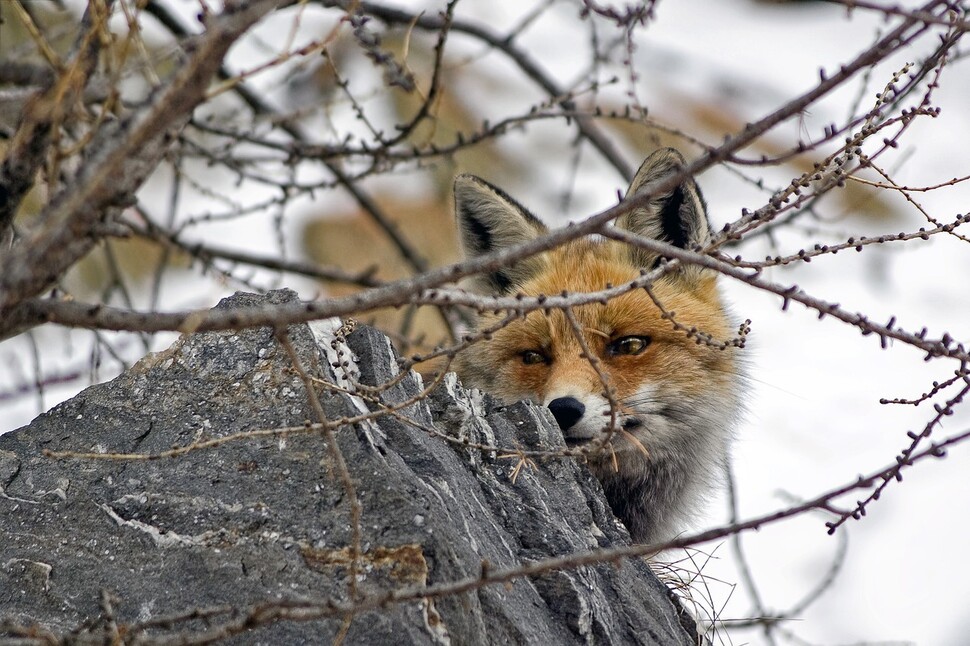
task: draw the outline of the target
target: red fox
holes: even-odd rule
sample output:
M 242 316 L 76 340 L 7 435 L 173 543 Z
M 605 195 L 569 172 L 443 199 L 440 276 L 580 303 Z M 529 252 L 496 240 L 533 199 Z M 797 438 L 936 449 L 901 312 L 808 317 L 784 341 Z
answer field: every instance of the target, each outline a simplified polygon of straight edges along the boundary
M 721 340 L 730 336 L 733 328 L 718 289 L 716 271 L 685 263 L 655 281 L 649 289 L 664 309 L 675 314 L 675 326 L 644 289 L 633 290 L 605 303 L 574 307 L 572 322 L 562 310 L 533 311 L 458 354 L 455 368 L 464 383 L 510 402 L 528 398 L 549 408 L 570 446 L 582 446 L 599 437 L 609 437 L 609 446 L 590 453 L 587 463 L 602 484 L 615 515 L 625 523 L 634 541 L 648 543 L 671 539 L 697 514 L 699 499 L 719 481 L 741 405 L 742 380 L 736 347 L 705 343 L 684 330 L 695 328 Z M 476 278 L 471 288 L 486 294 L 534 296 L 598 291 L 625 283 L 658 266 L 662 257 L 611 239 L 579 239 Z M 543 224 L 504 192 L 476 176 L 459 175 L 455 182 L 456 213 L 464 255 L 472 257 L 526 242 L 548 231 Z M 634 234 L 687 249 L 706 246 L 712 236 L 705 203 L 692 178 L 618 219 L 614 225 Z M 650 183 L 679 171 L 686 163 L 678 151 L 668 148 L 653 153 L 640 167 L 626 195 L 632 197 Z M 494 325 L 504 317 L 500 312 L 480 315 L 480 330 Z M 596 368 L 587 357 L 576 335 L 577 324 L 587 348 L 596 356 Z M 603 378 L 613 390 L 613 405 L 607 396 Z

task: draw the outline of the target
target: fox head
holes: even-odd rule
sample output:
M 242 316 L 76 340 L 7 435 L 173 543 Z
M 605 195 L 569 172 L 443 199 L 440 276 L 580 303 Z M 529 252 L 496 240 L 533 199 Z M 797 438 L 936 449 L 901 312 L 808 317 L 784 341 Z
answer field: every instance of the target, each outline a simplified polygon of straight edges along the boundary
M 581 446 L 598 438 L 609 439 L 609 445 L 589 455 L 589 465 L 603 484 L 615 512 L 625 521 L 635 540 L 650 541 L 668 537 L 681 520 L 693 514 L 692 500 L 719 476 L 739 404 L 740 380 L 735 349 L 699 342 L 691 328 L 721 340 L 732 336 L 732 326 L 718 291 L 716 272 L 697 265 L 682 264 L 658 278 L 647 290 L 636 288 L 608 301 L 573 307 L 571 320 L 562 310 L 535 311 L 506 325 L 458 355 L 455 367 L 464 382 L 510 402 L 527 398 L 548 407 L 570 445 Z M 610 239 L 580 239 L 477 277 L 471 287 L 484 294 L 537 296 L 593 292 L 629 283 L 660 264 L 662 256 Z M 455 181 L 456 214 L 464 253 L 470 258 L 519 244 L 547 233 L 546 226 L 505 193 L 480 178 L 462 174 Z M 634 234 L 685 249 L 703 248 L 712 238 L 705 203 L 695 182 L 689 178 L 618 219 L 614 225 Z M 628 198 L 684 167 L 685 161 L 675 149 L 659 150 L 642 163 L 626 194 Z M 479 317 L 480 328 L 492 327 L 505 316 L 487 312 Z

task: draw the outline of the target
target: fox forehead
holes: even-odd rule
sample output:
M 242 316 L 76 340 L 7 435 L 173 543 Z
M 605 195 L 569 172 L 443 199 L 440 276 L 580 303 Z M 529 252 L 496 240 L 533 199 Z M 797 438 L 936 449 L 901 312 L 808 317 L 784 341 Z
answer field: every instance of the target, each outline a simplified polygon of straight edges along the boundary
M 640 270 L 634 263 L 624 245 L 611 241 L 579 240 L 544 254 L 543 269 L 522 285 L 519 291 L 526 296 L 553 295 L 563 293 L 589 293 L 628 283 L 640 276 Z M 579 306 L 572 309 L 576 322 L 588 334 L 610 337 L 633 335 L 649 335 L 655 340 L 686 340 L 684 334 L 675 330 L 651 297 L 642 289 L 634 289 L 603 304 L 596 303 Z M 693 326 L 715 336 L 727 335 L 727 319 L 717 291 L 715 276 L 710 274 L 699 281 L 689 282 L 680 277 L 662 277 L 650 286 L 652 293 L 668 312 L 675 312 L 678 322 L 689 327 Z M 507 328 L 522 344 L 548 348 L 554 345 L 572 345 L 575 340 L 573 327 L 561 311 L 555 310 L 547 313 L 535 312 Z

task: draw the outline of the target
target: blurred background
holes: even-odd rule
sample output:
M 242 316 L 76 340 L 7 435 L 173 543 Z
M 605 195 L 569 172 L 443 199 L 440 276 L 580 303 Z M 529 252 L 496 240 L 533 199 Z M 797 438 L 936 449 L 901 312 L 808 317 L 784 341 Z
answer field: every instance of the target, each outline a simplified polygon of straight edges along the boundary
M 639 161 L 660 146 L 674 145 L 691 159 L 816 86 L 905 20 L 917 2 L 849 9 L 841 2 L 757 2 L 753 0 L 462 2 L 403 0 L 393 3 L 299 2 L 264 19 L 231 49 L 220 80 L 126 213 L 127 236 L 107 238 L 61 279 L 56 289 L 74 299 L 142 310 L 206 309 L 231 292 L 291 287 L 307 299 L 341 295 L 458 260 L 450 193 L 454 174 L 470 171 L 501 187 L 554 227 L 613 206 Z M 664 555 L 663 576 L 689 580 L 688 598 L 718 644 L 965 644 L 970 627 L 970 558 L 965 554 L 970 530 L 970 447 L 964 443 L 907 469 L 860 518 L 827 535 L 828 512 L 813 512 L 689 552 Z M 795 178 L 842 164 L 855 179 L 840 182 L 730 244 L 724 252 L 753 262 L 868 236 L 932 229 L 969 210 L 970 76 L 962 24 L 951 29 L 940 11 L 922 33 L 740 150 L 734 163 L 717 165 L 698 176 L 716 229 L 766 205 Z M 794 303 L 784 312 L 780 297 L 726 278 L 722 281 L 737 318 L 754 322 L 747 349 L 748 415 L 737 433 L 733 464 L 734 512 L 741 520 L 789 506 L 891 465 L 942 404 L 959 393 L 967 378 L 934 393 L 960 366 L 951 359 L 924 360 L 925 353 L 903 343 L 889 343 Z M 763 277 L 882 322 L 970 343 L 970 246 L 960 235 L 939 234 L 764 267 Z M 16 214 L 15 230 L 27 232 L 57 186 L 51 168 L 73 163 L 96 116 L 138 110 L 178 68 L 178 51 L 220 3 L 197 0 L 118 1 L 109 22 L 113 38 L 59 149 Z M 149 352 L 167 347 L 177 336 L 77 330 L 46 326 L 0 343 L 0 433 L 14 430 L 88 385 L 111 378 Z M 86 2 L 0 2 L 0 156 L 9 148 L 26 101 L 58 58 L 68 57 Z M 358 317 L 387 331 L 406 355 L 449 341 L 447 319 L 434 309 L 407 306 Z M 860 145 L 889 177 L 838 159 L 841 149 L 869 120 L 881 130 Z M 970 428 L 970 406 L 960 401 L 932 434 L 939 441 Z M 733 516 L 728 492 L 713 496 L 696 529 L 722 525 Z M 920 405 L 879 403 L 931 393 Z M 865 490 L 838 504 L 849 510 Z

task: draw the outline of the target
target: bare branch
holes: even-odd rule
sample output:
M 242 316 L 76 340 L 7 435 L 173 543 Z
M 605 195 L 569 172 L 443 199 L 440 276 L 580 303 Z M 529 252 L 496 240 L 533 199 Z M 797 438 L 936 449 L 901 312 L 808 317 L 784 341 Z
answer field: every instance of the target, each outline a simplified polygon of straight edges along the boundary
M 186 64 L 159 94 L 153 105 L 118 123 L 105 125 L 91 147 L 91 155 L 76 177 L 76 185 L 64 190 L 41 216 L 44 226 L 0 259 L 0 318 L 14 317 L 15 308 L 23 301 L 41 292 L 89 250 L 98 238 L 97 229 L 113 209 L 126 205 L 169 147 L 176 131 L 184 125 L 193 110 L 204 98 L 207 85 L 217 70 L 225 53 L 240 35 L 278 4 L 278 0 L 258 0 L 244 5 L 230 4 L 225 12 L 212 19 Z

